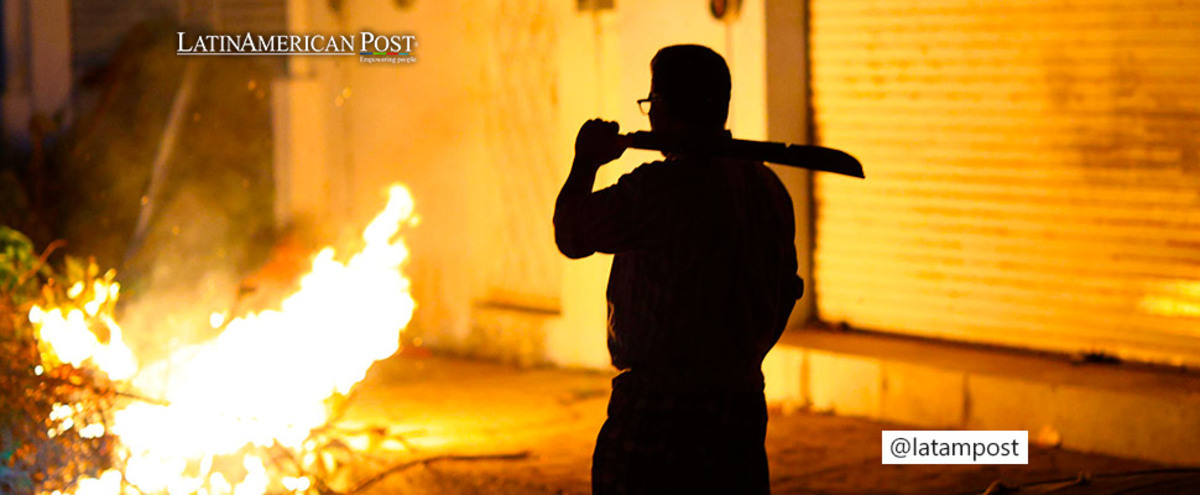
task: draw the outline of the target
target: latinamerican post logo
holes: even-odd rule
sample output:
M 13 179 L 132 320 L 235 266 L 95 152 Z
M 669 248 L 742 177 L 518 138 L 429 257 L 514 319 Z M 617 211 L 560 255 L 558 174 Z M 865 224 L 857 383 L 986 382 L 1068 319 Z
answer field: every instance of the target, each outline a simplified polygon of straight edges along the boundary
M 357 34 L 304 34 L 258 34 L 249 32 L 242 34 L 205 34 L 189 35 L 185 32 L 177 32 L 178 40 L 177 55 L 184 56 L 358 56 L 361 63 L 415 63 L 417 59 L 414 51 L 418 45 L 416 36 L 409 34 L 379 34 L 365 31 Z

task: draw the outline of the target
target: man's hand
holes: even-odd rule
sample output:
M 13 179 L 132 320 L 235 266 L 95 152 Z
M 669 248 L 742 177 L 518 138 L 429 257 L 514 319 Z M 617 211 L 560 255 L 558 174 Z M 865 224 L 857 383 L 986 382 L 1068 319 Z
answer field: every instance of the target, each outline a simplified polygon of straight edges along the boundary
M 593 166 L 597 168 L 602 165 L 620 157 L 627 147 L 618 140 L 619 132 L 619 124 L 615 122 L 604 121 L 600 119 L 593 119 L 584 123 L 580 129 L 575 144 L 576 162 L 582 162 Z

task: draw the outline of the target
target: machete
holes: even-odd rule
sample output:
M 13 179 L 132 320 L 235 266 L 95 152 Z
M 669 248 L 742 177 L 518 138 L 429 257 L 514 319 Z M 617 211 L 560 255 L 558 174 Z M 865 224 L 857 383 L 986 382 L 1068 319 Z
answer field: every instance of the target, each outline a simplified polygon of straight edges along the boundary
M 753 160 L 834 173 L 859 178 L 865 178 L 861 163 L 851 155 L 843 151 L 819 146 L 787 144 L 778 142 L 763 142 L 722 137 L 699 140 L 674 139 L 664 134 L 647 131 L 637 131 L 620 135 L 618 138 L 625 147 L 667 152 L 685 150 L 706 153 L 723 157 Z

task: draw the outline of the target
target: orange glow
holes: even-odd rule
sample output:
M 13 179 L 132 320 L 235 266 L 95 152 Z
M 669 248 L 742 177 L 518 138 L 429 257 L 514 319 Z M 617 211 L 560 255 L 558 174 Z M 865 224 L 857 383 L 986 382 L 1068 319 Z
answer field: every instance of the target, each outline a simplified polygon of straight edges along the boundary
M 1147 313 L 1165 316 L 1187 317 L 1200 318 L 1200 281 L 1182 280 L 1178 280 L 1170 282 L 1158 284 L 1154 289 L 1155 294 L 1150 294 L 1143 297 L 1140 303 L 1140 308 Z
M 133 377 L 127 384 L 139 395 L 163 398 L 164 404 L 134 402 L 115 412 L 109 427 L 84 426 L 88 435 L 114 434 L 119 440 L 119 471 L 107 471 L 99 479 L 85 479 L 77 485 L 76 495 L 110 495 L 122 493 L 121 475 L 141 493 L 261 494 L 270 491 L 306 492 L 312 485 L 307 477 L 272 472 L 254 449 L 277 445 L 296 450 L 302 459 L 313 459 L 310 432 L 328 421 L 328 400 L 335 394 L 348 394 L 375 361 L 389 357 L 398 350 L 400 335 L 411 319 L 415 306 L 407 279 L 400 269 L 409 254 L 404 242 L 396 236 L 402 226 L 411 223 L 414 205 L 410 192 L 399 184 L 390 187 L 388 205 L 364 230 L 365 247 L 345 262 L 338 261 L 331 247 L 317 253 L 310 272 L 301 279 L 300 289 L 282 302 L 280 309 L 249 314 L 226 321 L 226 314 L 214 314 L 209 324 L 226 329 L 213 340 L 181 349 L 164 360 L 138 368 L 120 337 L 120 328 L 101 309 L 116 300 L 117 288 L 97 282 L 89 294 L 72 286 L 73 297 L 82 298 L 90 294 L 85 311 L 35 308 L 28 314 L 56 361 L 79 367 L 89 362 L 118 380 Z M 241 456 L 243 470 L 236 478 L 214 470 L 214 457 Z M 99 343 L 84 312 L 104 321 L 113 335 L 108 344 Z M 54 409 L 64 423 L 71 421 L 71 406 Z

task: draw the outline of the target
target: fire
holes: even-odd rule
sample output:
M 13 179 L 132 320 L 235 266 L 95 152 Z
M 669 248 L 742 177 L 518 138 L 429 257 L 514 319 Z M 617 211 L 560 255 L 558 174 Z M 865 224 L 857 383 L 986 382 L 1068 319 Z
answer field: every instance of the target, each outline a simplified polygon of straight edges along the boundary
M 84 361 L 91 359 L 94 364 L 115 380 L 127 379 L 138 369 L 131 350 L 123 343 L 120 326 L 107 315 L 99 315 L 100 320 L 109 330 L 110 336 L 108 344 L 102 344 L 90 329 L 84 312 L 77 309 L 70 309 L 65 316 L 59 307 L 47 312 L 35 305 L 30 311 L 29 318 L 32 323 L 39 326 L 39 339 L 48 345 L 59 361 L 79 368 Z M 94 299 L 85 303 L 86 312 L 95 317 L 101 303 Z M 103 286 L 102 291 L 108 297 L 108 286 Z M 117 288 L 114 282 L 113 289 Z
M 387 206 L 363 231 L 364 248 L 344 262 L 337 260 L 333 248 L 322 249 L 313 260 L 311 271 L 301 279 L 299 290 L 284 300 L 280 308 L 226 320 L 226 314 L 215 314 L 210 323 L 225 330 L 211 341 L 184 348 L 165 359 L 139 368 L 121 339 L 120 327 L 99 309 L 116 301 L 118 285 L 98 283 L 93 287 L 70 288 L 71 297 L 90 297 L 82 311 L 35 308 L 28 315 L 59 362 L 80 366 L 88 361 L 117 381 L 134 376 L 129 383 L 138 395 L 162 398 L 162 403 L 134 402 L 115 412 L 108 428 L 87 426 L 89 434 L 113 434 L 120 440 L 117 469 L 78 483 L 76 494 L 160 493 L 259 494 L 271 491 L 306 492 L 313 482 L 301 472 L 317 462 L 310 434 L 328 421 L 328 401 L 336 394 L 348 394 L 375 361 L 391 356 L 398 349 L 400 334 L 409 322 L 415 308 L 407 277 L 400 270 L 409 253 L 402 239 L 394 239 L 403 225 L 415 223 L 413 199 L 406 187 L 391 186 Z M 271 473 L 263 456 L 266 448 L 287 447 L 300 455 L 299 469 L 291 473 Z M 88 328 L 85 315 L 101 318 L 111 331 L 108 344 L 101 344 Z M 216 467 L 240 457 L 235 474 Z

